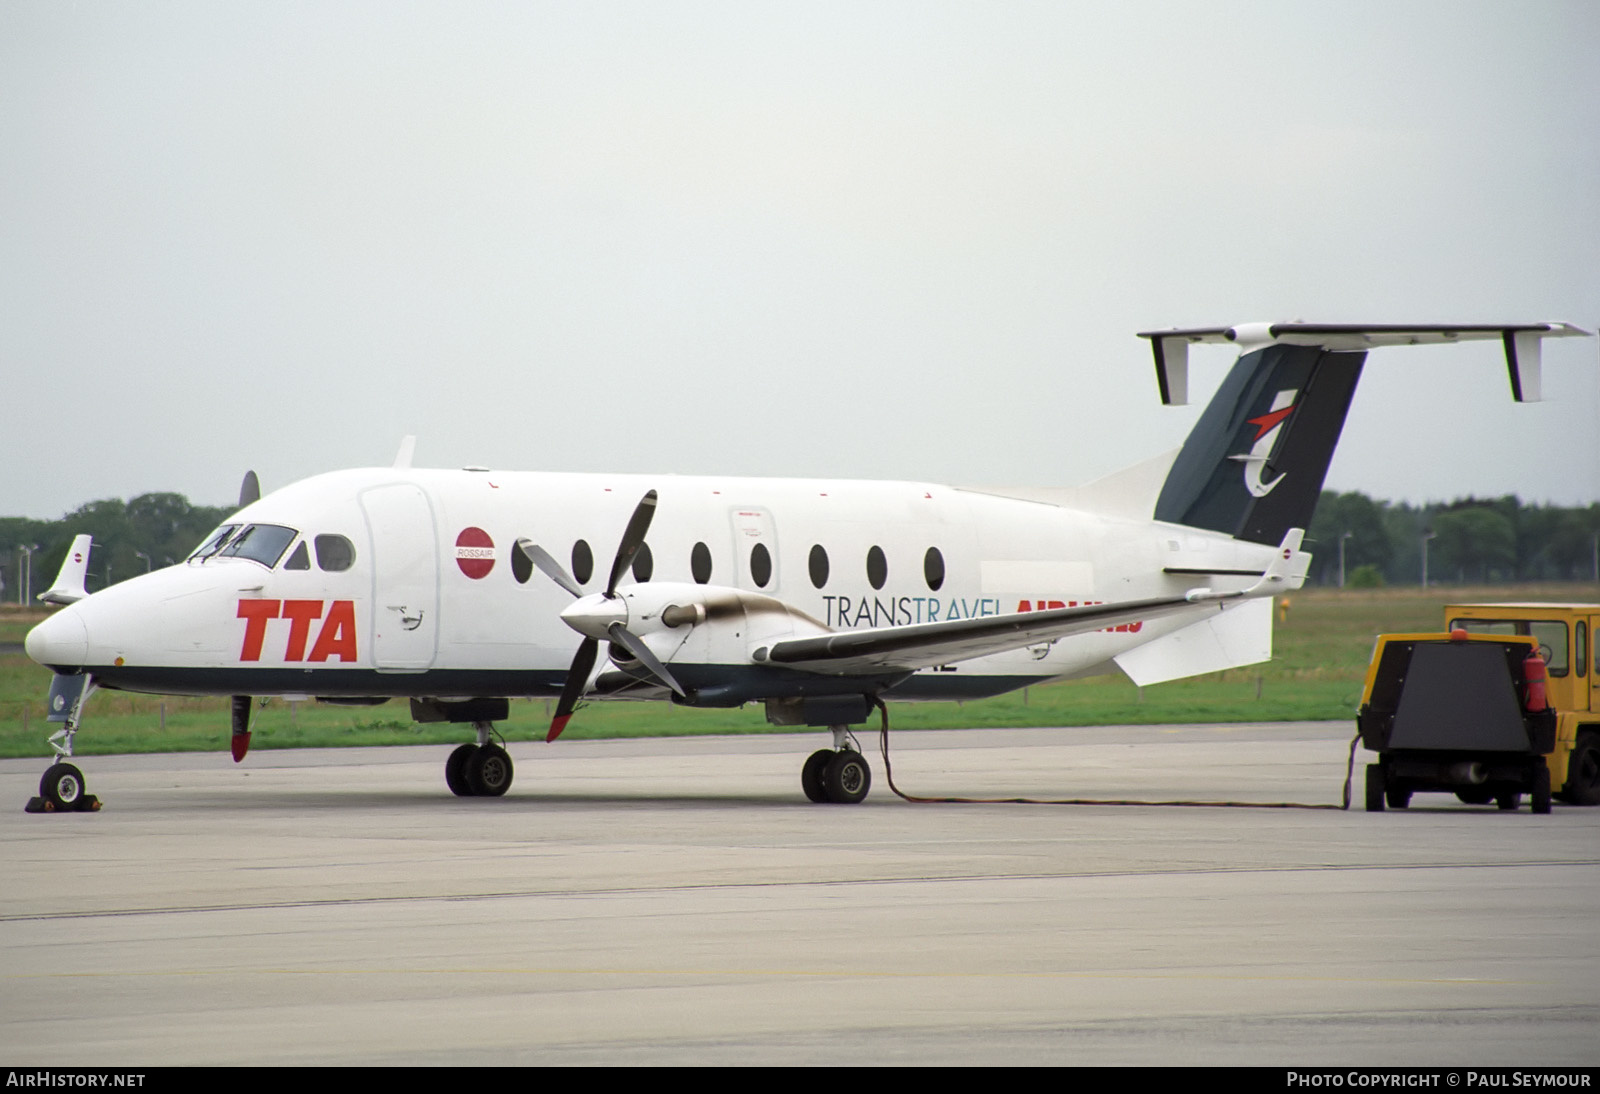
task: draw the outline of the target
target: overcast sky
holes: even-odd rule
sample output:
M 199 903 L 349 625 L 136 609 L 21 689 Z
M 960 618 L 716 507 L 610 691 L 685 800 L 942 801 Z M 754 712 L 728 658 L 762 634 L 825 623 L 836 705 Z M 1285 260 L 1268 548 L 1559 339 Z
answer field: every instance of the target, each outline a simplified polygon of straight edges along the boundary
M 91 499 L 175 490 L 208 505 L 233 501 L 246 467 L 269 489 L 325 469 L 390 463 L 403 434 L 416 433 L 418 465 L 924 479 L 957 483 L 1075 485 L 1180 444 L 1199 408 L 1161 408 L 1142 328 L 1298 318 L 1342 322 L 1600 321 L 1600 3 L 1566 2 L 980 3 L 80 3 L 0 1 L 0 378 L 8 441 L 0 476 L 0 514 L 53 518 Z M 1600 499 L 1600 339 L 1546 343 L 1544 404 L 1515 406 L 1497 345 L 1376 351 L 1370 359 L 1327 485 L 1410 501 L 1508 493 L 1571 505 Z M 1219 348 L 1194 351 L 1200 395 L 1218 383 L 1232 355 Z

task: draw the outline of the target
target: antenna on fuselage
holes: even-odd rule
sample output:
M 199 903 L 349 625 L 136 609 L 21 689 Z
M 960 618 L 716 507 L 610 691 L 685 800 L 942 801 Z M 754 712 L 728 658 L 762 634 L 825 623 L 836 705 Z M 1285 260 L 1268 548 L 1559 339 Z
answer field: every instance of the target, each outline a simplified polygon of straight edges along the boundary
M 392 466 L 396 469 L 411 469 L 416 440 L 415 435 L 405 435 L 402 439 Z

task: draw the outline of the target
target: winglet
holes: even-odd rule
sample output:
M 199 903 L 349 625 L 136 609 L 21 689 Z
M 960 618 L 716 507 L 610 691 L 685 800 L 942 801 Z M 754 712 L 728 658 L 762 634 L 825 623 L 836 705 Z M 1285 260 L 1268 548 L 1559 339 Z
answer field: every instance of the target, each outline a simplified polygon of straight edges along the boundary
M 396 469 L 411 469 L 416 441 L 416 435 L 405 435 L 402 439 L 392 466 Z
M 88 561 L 92 545 L 92 537 L 88 534 L 81 534 L 75 537 L 53 585 L 45 591 L 37 594 L 37 600 L 47 603 L 62 605 L 72 604 L 89 596 L 85 587 Z

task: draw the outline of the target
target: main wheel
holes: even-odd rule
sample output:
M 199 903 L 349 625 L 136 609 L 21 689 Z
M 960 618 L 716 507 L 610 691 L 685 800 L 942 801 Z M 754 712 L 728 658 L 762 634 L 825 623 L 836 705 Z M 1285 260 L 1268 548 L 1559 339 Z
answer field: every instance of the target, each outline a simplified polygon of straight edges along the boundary
M 1566 800 L 1579 805 L 1600 805 L 1600 734 L 1591 731 L 1580 734 L 1569 757 L 1567 779 L 1562 793 Z
M 1365 806 L 1367 812 L 1383 812 L 1385 807 L 1384 776 L 1381 764 L 1377 763 L 1367 764 L 1365 787 Z
M 455 796 L 472 796 L 473 792 L 466 779 L 465 770 L 466 764 L 471 755 L 478 749 L 475 744 L 462 744 L 450 753 L 445 766 L 445 779 L 448 787 Z
M 1550 776 L 1548 768 L 1543 761 L 1538 760 L 1532 774 L 1532 783 L 1529 794 L 1531 811 L 1535 814 L 1550 814 L 1552 810 L 1552 798 Z
M 81 771 L 71 764 L 58 762 L 47 769 L 40 781 L 40 795 L 58 810 L 74 810 L 83 798 L 85 785 Z
M 812 754 L 805 762 L 802 769 L 801 778 L 802 789 L 810 802 L 821 803 L 828 800 L 823 775 L 824 769 L 835 754 L 832 750 L 824 749 Z
M 464 764 L 464 774 L 468 786 L 473 796 L 500 796 L 505 794 L 513 780 L 513 767 L 511 759 L 504 749 L 491 743 L 474 749 Z
M 857 804 L 866 797 L 871 785 L 870 767 L 860 754 L 850 750 L 842 750 L 832 755 L 823 771 L 823 783 L 827 800 L 834 803 Z

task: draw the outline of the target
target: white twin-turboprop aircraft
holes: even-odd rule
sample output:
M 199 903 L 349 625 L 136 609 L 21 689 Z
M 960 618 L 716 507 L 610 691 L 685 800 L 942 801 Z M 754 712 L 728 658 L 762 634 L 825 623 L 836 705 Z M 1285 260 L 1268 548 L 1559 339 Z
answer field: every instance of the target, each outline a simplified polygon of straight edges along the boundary
M 70 757 L 84 702 L 95 687 L 148 693 L 233 696 L 233 757 L 245 756 L 253 696 L 363 704 L 408 697 L 415 720 L 471 723 L 477 738 L 450 753 L 445 780 L 456 795 L 499 796 L 512 784 L 511 758 L 492 738 L 513 697 L 557 698 L 548 740 L 557 738 L 582 698 L 658 699 L 711 708 L 762 702 L 773 724 L 832 728 L 833 743 L 804 762 L 801 785 L 811 801 L 860 802 L 872 775 L 848 735 L 883 700 L 977 699 L 1052 680 L 1121 671 L 1141 685 L 1258 662 L 1271 656 L 1271 594 L 1299 587 L 1310 561 L 1301 544 L 1369 348 L 1487 338 L 1503 340 L 1515 399 L 1538 399 L 1540 339 L 1589 333 L 1567 324 L 1472 326 L 1336 326 L 1290 323 L 1149 332 L 1163 402 L 1186 402 L 1188 344 L 1233 341 L 1242 353 L 1180 451 L 1076 490 L 974 490 L 919 483 L 412 469 L 409 438 L 392 467 L 324 473 L 264 496 L 248 474 L 239 510 L 184 562 L 86 595 L 87 536 L 80 536 L 45 600 L 68 605 L 29 632 L 27 654 L 52 670 L 51 718 L 65 723 L 33 808 L 58 811 L 95 805 Z

